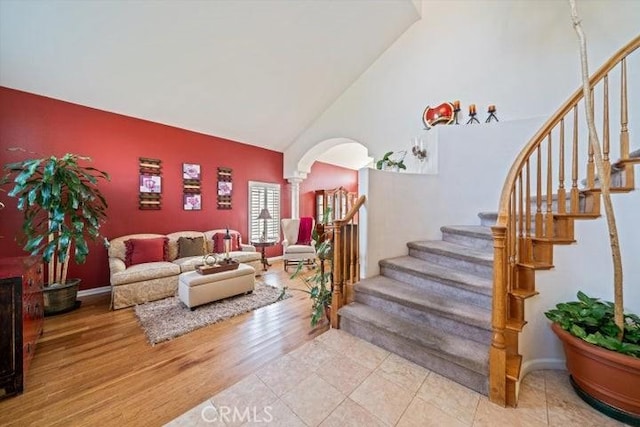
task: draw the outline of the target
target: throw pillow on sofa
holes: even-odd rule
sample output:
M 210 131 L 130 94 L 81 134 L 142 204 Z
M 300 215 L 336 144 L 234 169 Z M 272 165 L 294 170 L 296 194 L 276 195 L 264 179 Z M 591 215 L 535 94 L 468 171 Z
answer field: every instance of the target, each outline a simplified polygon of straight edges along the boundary
M 225 233 L 216 233 L 213 237 L 213 252 L 219 254 L 224 253 L 224 241 Z M 241 251 L 240 242 L 240 234 L 231 232 L 231 242 L 230 251 Z
M 202 256 L 205 254 L 204 243 L 204 237 L 179 237 L 177 242 L 178 246 L 178 258 L 181 258 L 197 256 Z
M 125 265 L 128 267 L 132 265 L 140 264 L 149 262 L 168 261 L 168 238 L 164 237 L 157 237 L 159 238 L 139 239 L 130 239 L 124 242 L 126 250 L 125 259 Z

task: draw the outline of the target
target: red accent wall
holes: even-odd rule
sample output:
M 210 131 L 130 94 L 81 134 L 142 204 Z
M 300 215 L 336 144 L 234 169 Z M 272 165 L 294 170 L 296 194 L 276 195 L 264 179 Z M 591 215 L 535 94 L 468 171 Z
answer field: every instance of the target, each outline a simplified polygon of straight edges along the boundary
M 0 87 L 0 164 L 4 164 L 29 158 L 62 155 L 68 152 L 88 156 L 93 159 L 92 166 L 108 172 L 112 181 L 99 184 L 109 204 L 108 220 L 100 230 L 108 239 L 134 233 L 166 233 L 185 230 L 203 231 L 227 226 L 240 231 L 246 241 L 247 232 L 248 180 L 281 183 L 282 217 L 290 216 L 289 186 L 283 179 L 283 154 L 224 139 L 82 106 L 11 89 Z M 138 210 L 138 157 L 148 157 L 162 160 L 162 209 L 155 211 Z M 82 265 L 70 265 L 69 277 L 81 277 L 83 289 L 109 285 L 107 252 L 101 242 L 92 242 L 87 262 Z M 0 213 L 0 257 L 25 254 L 14 238 L 21 227 L 21 213 L 16 208 L 16 200 L 0 191 L 0 200 L 7 206 Z M 202 192 L 202 211 L 183 211 L 182 184 L 182 163 L 196 163 L 201 165 Z M 229 210 L 217 210 L 216 205 L 217 166 L 233 168 L 233 208 Z M 281 247 L 268 248 L 267 256 L 281 255 Z M 8 147 L 21 147 L 28 153 L 7 151 Z
M 312 166 L 311 170 L 308 176 L 300 185 L 300 217 L 307 216 L 315 217 L 315 190 L 328 189 L 334 189 L 341 186 L 349 191 L 354 192 L 358 192 L 358 171 L 353 170 L 319 162 L 315 162 Z

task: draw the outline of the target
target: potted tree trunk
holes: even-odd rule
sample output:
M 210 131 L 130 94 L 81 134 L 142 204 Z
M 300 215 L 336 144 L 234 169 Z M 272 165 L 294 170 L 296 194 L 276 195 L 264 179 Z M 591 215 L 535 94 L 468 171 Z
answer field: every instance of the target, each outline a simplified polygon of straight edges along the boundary
M 609 234 L 613 267 L 614 303 L 603 302 L 579 292 L 578 301 L 558 304 L 556 308 L 544 314 L 553 322 L 552 329 L 563 343 L 567 367 L 571 376 L 571 383 L 580 397 L 596 409 L 612 417 L 633 425 L 640 425 L 640 318 L 636 315 L 623 313 L 623 276 L 618 234 L 610 193 L 610 173 L 604 166 L 602 152 L 594 121 L 587 61 L 586 39 L 582 29 L 574 0 L 569 0 L 573 24 L 579 39 L 584 99 L 589 135 L 589 143 L 593 149 L 597 172 L 600 178 L 601 191 Z
M 107 173 L 88 166 L 81 166 L 78 161 L 90 161 L 89 157 L 84 157 L 73 154 L 66 154 L 60 158 L 53 156 L 47 158 L 31 159 L 4 165 L 6 173 L 1 183 L 13 185 L 8 194 L 18 199 L 17 208 L 23 212 L 22 233 L 16 237 L 30 255 L 39 255 L 48 265 L 48 276 L 45 285 L 45 314 L 51 314 L 69 310 L 75 306 L 79 279 L 67 279 L 69 261 L 72 257 L 78 263 L 84 263 L 89 252 L 87 238 L 96 239 L 99 235 L 99 229 L 106 216 L 107 203 L 97 185 L 99 179 L 110 180 Z

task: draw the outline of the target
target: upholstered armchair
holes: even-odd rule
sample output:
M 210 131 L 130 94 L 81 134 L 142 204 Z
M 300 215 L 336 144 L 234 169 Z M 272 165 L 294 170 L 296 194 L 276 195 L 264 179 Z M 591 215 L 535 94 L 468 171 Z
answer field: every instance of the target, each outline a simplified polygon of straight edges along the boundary
M 282 242 L 283 250 L 284 270 L 287 271 L 287 268 L 290 263 L 303 263 L 309 265 L 314 265 L 316 256 L 315 243 L 311 238 L 315 223 L 314 219 L 310 217 L 295 219 L 286 218 L 281 220 L 282 232 L 284 238 Z

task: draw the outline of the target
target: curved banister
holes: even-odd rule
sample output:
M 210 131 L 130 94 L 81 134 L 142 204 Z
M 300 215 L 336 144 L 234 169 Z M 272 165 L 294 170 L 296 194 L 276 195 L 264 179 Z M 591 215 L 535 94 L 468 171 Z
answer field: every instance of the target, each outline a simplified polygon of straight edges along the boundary
M 579 139 L 578 106 L 583 100 L 583 90 L 580 86 L 541 127 L 518 154 L 506 177 L 500 197 L 496 225 L 492 227 L 494 246 L 493 279 L 492 336 L 489 358 L 489 396 L 491 401 L 506 406 L 515 406 L 522 359 L 518 346 L 519 333 L 526 323 L 524 300 L 537 294 L 535 287 L 535 270 L 553 268 L 553 245 L 574 243 L 574 220 L 582 218 L 597 218 L 600 214 L 600 190 L 596 184 L 593 148 L 589 143 L 586 166 L 586 189 L 578 190 L 578 165 Z M 602 112 L 604 173 L 609 174 L 612 169 L 609 154 L 609 73 L 620 65 L 620 160 L 616 163 L 616 171 L 621 177 L 613 191 L 624 192 L 632 190 L 634 185 L 634 166 L 638 160 L 629 158 L 629 144 L 626 58 L 640 47 L 640 34 L 618 51 L 590 77 L 591 97 L 596 86 L 602 87 Z M 565 123 L 573 122 L 572 140 L 568 148 L 571 152 L 565 157 Z M 565 187 L 565 172 L 570 175 L 571 187 L 569 193 Z M 553 187 L 556 183 L 557 189 L 554 196 Z M 554 157 L 557 148 L 558 160 Z M 557 176 L 553 170 L 558 167 Z M 567 170 L 565 163 L 571 164 Z M 629 76 L 639 77 L 638 73 Z
M 572 95 L 547 121 L 533 137 L 517 157 L 507 176 L 500 198 L 497 225 L 507 225 L 503 217 L 501 221 L 502 214 L 506 211 L 505 206 L 508 206 L 511 190 L 515 184 L 518 175 L 524 166 L 525 162 L 533 153 L 542 140 L 547 136 L 574 107 L 583 97 L 583 91 L 580 86 Z M 617 64 L 640 46 L 640 34 L 615 53 L 612 57 L 591 76 L 590 81 L 590 86 L 593 87 L 605 77 Z

